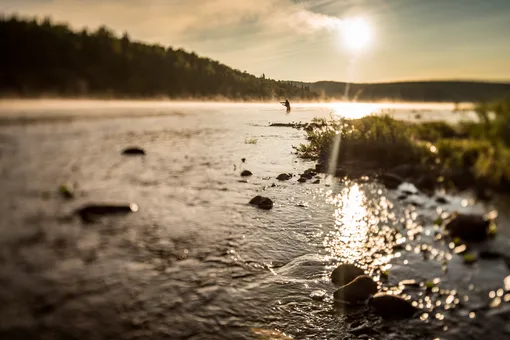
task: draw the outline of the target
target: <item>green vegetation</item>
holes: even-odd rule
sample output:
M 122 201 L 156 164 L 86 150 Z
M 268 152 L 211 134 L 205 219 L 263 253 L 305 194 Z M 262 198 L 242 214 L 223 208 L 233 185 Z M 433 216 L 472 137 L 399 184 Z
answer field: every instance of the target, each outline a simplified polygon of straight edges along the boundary
M 255 138 L 250 138 L 252 139 L 246 138 L 245 139 L 245 144 L 257 144 L 257 139 Z
M 2 46 L 2 67 L 0 73 L 0 95 L 29 97 L 45 95 L 54 96 L 121 97 L 150 97 L 261 100 L 270 100 L 275 98 L 304 99 L 308 100 L 318 98 L 317 94 L 302 84 L 297 86 L 290 82 L 275 81 L 262 76 L 258 77 L 231 68 L 211 59 L 199 57 L 195 54 L 158 45 L 153 45 L 132 41 L 126 33 L 119 39 L 108 28 L 102 27 L 93 32 L 84 31 L 74 32 L 66 24 L 54 24 L 49 19 L 39 20 L 27 20 L 14 17 L 0 17 L 0 46 Z
M 435 177 L 432 181 L 454 186 L 462 189 L 470 187 L 490 187 L 497 190 L 510 191 L 510 116 L 510 98 L 490 104 L 478 105 L 477 111 L 480 118 L 479 122 L 464 123 L 452 126 L 444 122 L 435 122 L 413 123 L 395 120 L 389 116 L 368 116 L 360 119 L 348 120 L 334 120 L 316 119 L 313 123 L 318 123 L 319 127 L 306 129 L 308 144 L 303 144 L 296 148 L 299 155 L 305 158 L 317 159 L 325 164 L 329 161 L 333 147 L 338 144 L 337 167 L 348 166 L 388 172 L 403 166 L 411 168 L 404 177 L 417 178 L 425 176 Z

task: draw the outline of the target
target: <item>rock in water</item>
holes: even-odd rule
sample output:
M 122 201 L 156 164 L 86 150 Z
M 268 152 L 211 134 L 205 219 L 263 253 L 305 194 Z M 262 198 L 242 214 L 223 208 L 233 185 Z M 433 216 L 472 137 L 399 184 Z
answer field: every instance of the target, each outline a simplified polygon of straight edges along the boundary
M 249 203 L 250 204 L 254 205 L 261 209 L 268 210 L 272 209 L 273 205 L 273 201 L 270 199 L 266 197 L 260 196 L 258 195 L 251 199 Z
M 125 149 L 122 152 L 123 155 L 144 155 L 146 154 L 144 150 L 142 148 L 136 147 L 129 147 Z
M 490 224 L 490 220 L 485 219 L 483 215 L 469 214 L 457 214 L 446 224 L 445 228 L 449 233 L 452 238 L 458 237 L 463 240 L 468 241 L 479 242 L 483 241 L 488 237 L 488 233 Z
M 384 173 L 379 176 L 379 179 L 382 184 L 388 189 L 397 189 L 404 181 L 402 178 L 394 174 L 390 173 Z
M 341 264 L 335 269 L 333 271 L 331 275 L 331 279 L 333 283 L 339 286 L 343 286 L 349 283 L 355 279 L 359 276 L 365 275 L 364 271 L 356 266 L 352 264 Z
M 275 178 L 278 180 L 283 181 L 289 180 L 291 177 L 291 175 L 286 173 L 283 173 L 279 175 Z
M 298 182 L 302 183 L 306 182 L 307 179 L 304 177 L 300 177 L 298 180 Z
M 378 288 L 376 283 L 369 276 L 363 275 L 358 277 L 348 284 L 340 288 L 334 292 L 334 297 L 335 301 L 339 302 L 358 303 L 362 303 L 367 300 L 373 295 L 377 293 Z
M 75 213 L 80 216 L 83 221 L 88 222 L 92 222 L 96 218 L 104 215 L 125 214 L 138 211 L 138 205 L 134 204 L 116 205 L 104 204 L 90 204 L 76 210 Z
M 378 293 L 370 299 L 369 303 L 374 309 L 376 313 L 384 318 L 410 318 L 416 313 L 417 309 L 408 301 L 396 296 L 380 293 Z
M 241 176 L 245 177 L 249 176 L 252 176 L 253 175 L 251 171 L 247 170 L 245 170 L 241 172 Z

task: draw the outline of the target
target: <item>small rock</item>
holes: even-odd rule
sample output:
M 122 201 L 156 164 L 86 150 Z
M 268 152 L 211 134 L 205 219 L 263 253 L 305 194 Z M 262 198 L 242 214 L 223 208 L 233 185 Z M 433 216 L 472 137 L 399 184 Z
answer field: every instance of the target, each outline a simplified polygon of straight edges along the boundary
M 59 186 L 59 192 L 62 197 L 66 199 L 70 199 L 74 198 L 74 195 L 71 188 L 68 186 L 64 184 L 63 184 Z
M 302 178 L 309 179 L 309 180 L 313 178 L 314 175 L 304 172 L 306 173 L 304 173 L 300 175 Z
M 402 178 L 394 174 L 390 173 L 382 173 L 378 178 L 381 183 L 388 189 L 397 189 L 404 181 Z
M 373 307 L 375 312 L 379 315 L 384 318 L 410 318 L 416 313 L 417 309 L 408 301 L 394 295 L 390 295 L 382 293 L 378 293 L 370 299 L 369 304 Z
M 301 183 L 302 183 L 306 182 L 306 178 L 302 177 L 300 177 L 297 181 Z
M 256 206 L 261 209 L 268 210 L 270 210 L 273 206 L 273 201 L 270 199 L 269 198 L 257 195 L 258 196 L 256 196 L 250 200 L 249 204 L 255 205 Z
M 252 172 L 248 170 L 245 170 L 241 172 L 241 176 L 243 177 L 252 176 L 253 174 Z
M 407 195 L 403 194 L 404 195 L 400 195 L 396 198 L 399 200 L 403 200 L 407 199 Z
M 116 205 L 104 204 L 89 204 L 79 209 L 75 210 L 75 213 L 80 216 L 82 220 L 86 222 L 90 222 L 94 221 L 94 218 L 105 215 L 125 214 L 138 211 L 138 205 L 134 204 Z
M 463 255 L 463 259 L 464 263 L 470 265 L 475 263 L 475 261 L 476 263 L 478 258 L 477 258 L 476 254 L 470 253 L 466 253 Z
M 366 275 L 358 276 L 358 277 L 348 284 L 340 288 L 334 292 L 334 297 L 335 301 L 352 303 L 356 303 L 363 302 L 369 299 L 373 294 L 377 293 L 378 288 L 376 282 L 373 281 L 373 279 Z
M 306 170 L 305 170 L 304 174 L 311 176 L 312 176 L 312 177 L 317 175 L 317 172 L 314 170 L 316 169 L 310 168 Z
M 319 301 L 325 300 L 324 299 L 326 296 L 327 292 L 324 290 L 315 290 L 310 293 L 310 297 L 314 300 Z
M 271 187 L 275 187 L 278 186 L 274 183 L 272 183 Z
M 445 197 L 439 196 L 440 197 L 436 197 L 435 201 L 439 204 L 448 204 L 449 202 Z
M 144 155 L 146 154 L 144 150 L 142 148 L 136 147 L 129 147 L 125 149 L 122 152 L 123 155 Z
M 289 180 L 292 176 L 290 174 L 286 173 L 282 173 L 276 177 L 277 180 L 284 181 Z
M 431 174 L 426 174 L 428 175 L 424 175 L 420 178 L 418 180 L 416 183 L 416 187 L 422 191 L 422 192 L 429 193 L 433 193 L 437 185 L 437 180 L 435 176 Z
M 316 179 L 316 180 L 311 183 L 313 184 L 320 184 L 320 179 Z
M 336 268 L 335 268 L 331 274 L 331 280 L 334 284 L 339 286 L 343 286 L 349 283 L 359 276 L 365 275 L 364 271 L 356 266 L 352 264 L 341 264 Z
M 241 160 L 244 164 L 246 160 L 246 158 L 243 158 Z
M 481 250 L 478 254 L 479 258 L 489 260 L 499 259 L 503 256 L 502 255 L 501 253 L 489 250 Z
M 482 215 L 468 214 L 455 214 L 453 219 L 448 222 L 445 227 L 449 232 L 452 238 L 458 237 L 463 240 L 467 241 L 480 242 L 485 240 L 488 236 L 490 221 L 485 219 Z

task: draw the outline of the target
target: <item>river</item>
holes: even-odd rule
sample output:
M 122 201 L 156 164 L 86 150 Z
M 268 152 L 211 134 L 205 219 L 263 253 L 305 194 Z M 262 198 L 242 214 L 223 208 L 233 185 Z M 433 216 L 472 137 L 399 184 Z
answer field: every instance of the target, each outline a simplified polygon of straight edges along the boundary
M 453 121 L 468 119 L 474 113 L 453 113 L 449 104 L 295 104 L 290 115 L 278 104 L 245 104 L 46 100 L 0 102 L 0 185 L 4 197 L 0 202 L 0 339 L 416 339 L 459 339 L 504 338 L 510 336 L 510 297 L 503 281 L 510 273 L 504 258 L 510 258 L 510 232 L 507 205 L 501 197 L 487 204 L 476 202 L 469 194 L 448 196 L 446 205 L 418 193 L 399 201 L 401 190 L 416 190 L 412 185 L 390 191 L 368 179 L 355 182 L 320 175 L 320 184 L 298 183 L 295 177 L 282 183 L 274 178 L 282 172 L 301 173 L 315 164 L 297 158 L 292 147 L 306 141 L 303 131 L 285 127 L 269 127 L 270 122 L 306 122 L 315 117 L 358 117 L 371 113 L 389 113 L 401 119 L 442 119 Z M 332 304 L 333 285 L 328 278 L 336 263 L 355 262 L 380 282 L 382 291 L 390 291 L 410 299 L 423 311 L 414 319 L 395 322 L 382 320 L 365 307 L 346 309 Z M 506 256 L 465 265 L 461 256 L 454 254 L 448 241 L 439 237 L 440 228 L 433 223 L 440 214 L 455 211 L 483 213 L 497 209 L 499 234 L 489 247 Z M 139 210 L 126 216 L 109 216 L 88 224 L 72 216 L 73 210 L 87 203 L 137 203 Z M 259 210 L 247 203 L 256 195 L 268 196 L 275 202 L 272 211 Z M 401 280 L 434 281 L 438 291 L 427 292 L 424 287 L 398 286 Z M 145 149 L 146 156 L 122 156 L 123 148 L 136 145 Z M 75 198 L 67 201 L 57 191 L 62 182 L 74 188 Z M 355 334 L 352 329 L 364 324 L 370 329 L 365 335 Z M 241 170 L 251 170 L 253 177 L 240 177 Z M 389 273 L 387 281 L 378 276 L 381 269 Z

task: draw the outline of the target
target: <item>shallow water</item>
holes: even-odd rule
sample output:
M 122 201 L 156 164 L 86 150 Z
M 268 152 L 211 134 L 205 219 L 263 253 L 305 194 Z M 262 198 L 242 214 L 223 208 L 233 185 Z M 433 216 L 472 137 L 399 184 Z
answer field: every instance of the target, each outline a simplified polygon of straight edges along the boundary
M 295 105 L 290 115 L 274 104 L 216 104 L 129 102 L 6 102 L 0 104 L 0 184 L 4 197 L 0 202 L 1 225 L 0 230 L 0 338 L 89 338 L 242 339 L 263 338 L 356 339 L 348 330 L 366 322 L 374 329 L 373 339 L 469 339 L 508 337 L 510 312 L 503 280 L 510 274 L 504 259 L 481 260 L 471 266 L 464 265 L 461 256 L 453 254 L 446 239 L 435 236 L 440 229 L 434 223 L 440 213 L 452 211 L 486 212 L 497 208 L 499 233 L 490 247 L 510 256 L 507 204 L 500 200 L 483 206 L 468 195 L 448 197 L 449 203 L 441 205 L 417 193 L 402 201 L 397 199 L 402 189 L 415 190 L 411 185 L 392 192 L 369 180 L 357 182 L 321 177 L 321 184 L 276 181 L 274 177 L 283 172 L 299 173 L 315 164 L 298 159 L 291 148 L 304 142 L 304 132 L 290 128 L 268 127 L 271 122 L 307 121 L 317 116 L 327 117 L 334 115 L 358 116 L 372 112 L 388 112 L 403 119 L 432 119 L 467 120 L 472 113 L 452 113 L 449 106 L 403 106 Z M 331 302 L 335 287 L 328 281 L 331 270 L 340 262 L 357 263 L 380 282 L 380 289 L 408 297 L 423 310 L 419 318 L 402 322 L 383 321 L 366 309 L 337 307 Z M 90 202 L 137 203 L 140 209 L 131 215 L 106 217 L 90 225 L 71 217 L 72 210 Z M 427 293 L 424 287 L 400 289 L 397 282 L 409 279 L 424 282 L 437 279 L 439 291 Z M 276 204 L 271 211 L 258 210 L 246 203 L 257 193 L 272 198 Z M 142 146 L 148 154 L 142 158 L 121 156 L 122 148 L 133 145 Z M 76 199 L 66 201 L 57 194 L 60 183 L 70 183 L 75 189 Z M 246 181 L 238 174 L 246 168 L 255 174 Z M 386 281 L 378 277 L 385 269 L 390 275 Z

